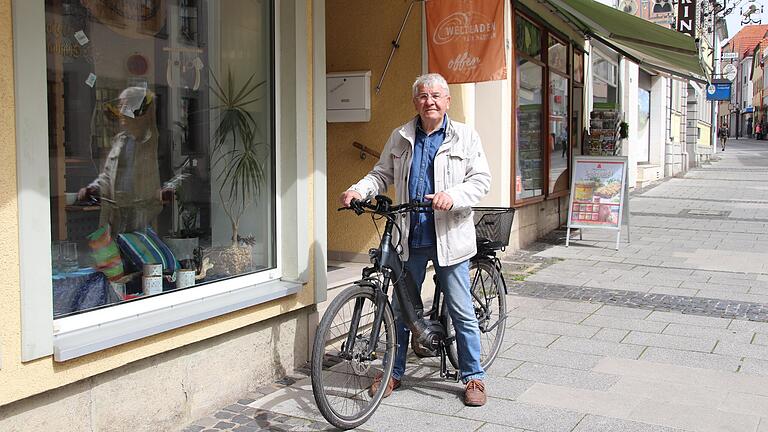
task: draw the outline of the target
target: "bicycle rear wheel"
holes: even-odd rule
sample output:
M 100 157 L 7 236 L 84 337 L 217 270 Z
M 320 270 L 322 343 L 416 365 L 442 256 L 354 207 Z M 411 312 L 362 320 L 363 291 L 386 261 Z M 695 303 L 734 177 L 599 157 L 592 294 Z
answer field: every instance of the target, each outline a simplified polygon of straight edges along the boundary
M 480 361 L 482 366 L 485 371 L 491 366 L 498 354 L 505 334 L 505 324 L 502 320 L 506 315 L 506 293 L 505 283 L 502 275 L 496 268 L 492 262 L 479 260 L 471 262 L 469 271 L 470 275 L 471 289 L 474 307 L 480 329 L 481 348 Z M 459 369 L 457 347 L 455 339 L 447 347 L 446 351 L 449 359 L 454 368 Z M 446 317 L 451 336 L 456 334 L 449 317 Z
M 343 291 L 333 300 L 324 314 L 315 336 L 311 364 L 311 376 L 314 397 L 320 411 L 328 422 L 341 429 L 352 429 L 364 423 L 374 412 L 382 400 L 386 385 L 380 385 L 376 394 L 370 395 L 369 390 L 375 376 L 380 372 L 383 376 L 382 383 L 388 382 L 392 373 L 396 347 L 396 336 L 394 318 L 388 302 L 384 306 L 382 322 L 377 343 L 372 358 L 362 358 L 370 345 L 375 313 L 378 307 L 375 303 L 375 287 L 368 285 L 355 285 Z M 351 349 L 346 350 L 353 318 L 357 313 L 359 321 Z

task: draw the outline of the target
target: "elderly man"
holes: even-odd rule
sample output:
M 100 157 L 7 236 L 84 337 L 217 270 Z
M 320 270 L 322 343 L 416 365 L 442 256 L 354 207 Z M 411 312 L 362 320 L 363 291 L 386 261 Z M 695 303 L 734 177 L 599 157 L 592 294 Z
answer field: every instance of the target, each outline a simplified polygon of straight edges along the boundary
M 397 202 L 431 200 L 434 213 L 415 213 L 400 221 L 401 243 L 406 271 L 419 289 L 424 281 L 428 261 L 432 261 L 439 281 L 444 290 L 445 300 L 455 327 L 461 378 L 465 385 L 464 403 L 469 406 L 480 406 L 486 403 L 485 375 L 480 362 L 481 343 L 479 329 L 470 293 L 469 260 L 476 252 L 475 234 L 471 208 L 488 192 L 491 179 L 487 161 L 477 132 L 466 125 L 452 120 L 446 115 L 451 100 L 447 83 L 440 74 L 427 74 L 417 78 L 413 85 L 413 104 L 418 115 L 392 132 L 377 164 L 365 177 L 342 194 L 340 198 L 342 205 L 348 207 L 353 199 L 369 198 L 384 192 L 389 184 L 395 184 Z M 391 380 L 386 384 L 385 397 L 399 387 L 404 373 L 410 332 L 403 322 L 398 299 L 396 295 L 394 301 L 398 347 Z M 380 374 L 374 381 L 370 392 L 375 393 L 382 380 Z

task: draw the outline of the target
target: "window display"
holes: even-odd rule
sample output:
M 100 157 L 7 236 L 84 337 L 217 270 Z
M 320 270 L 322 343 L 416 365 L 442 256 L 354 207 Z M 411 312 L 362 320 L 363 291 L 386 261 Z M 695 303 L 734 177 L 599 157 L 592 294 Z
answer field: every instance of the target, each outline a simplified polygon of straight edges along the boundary
M 516 199 L 523 199 L 544 194 L 543 187 L 544 154 L 542 146 L 543 93 L 543 67 L 519 56 L 517 70 L 517 128 L 516 171 L 515 187 Z
M 46 31 L 54 315 L 58 316 L 276 268 L 276 209 L 273 63 L 272 59 L 273 5 L 271 1 L 156 0 L 152 1 L 46 0 Z
M 516 20 L 516 46 L 518 54 L 524 54 L 534 59 L 539 60 L 541 59 L 541 31 L 531 22 L 517 15 Z
M 569 104 L 569 80 L 558 73 L 550 72 L 549 97 L 549 142 L 550 146 L 549 165 L 549 193 L 557 192 L 568 189 L 568 170 L 570 155 L 569 118 L 568 114 Z
M 567 74 L 567 59 L 568 49 L 565 44 L 554 37 L 550 35 L 549 37 L 548 60 L 548 64 L 551 69 Z

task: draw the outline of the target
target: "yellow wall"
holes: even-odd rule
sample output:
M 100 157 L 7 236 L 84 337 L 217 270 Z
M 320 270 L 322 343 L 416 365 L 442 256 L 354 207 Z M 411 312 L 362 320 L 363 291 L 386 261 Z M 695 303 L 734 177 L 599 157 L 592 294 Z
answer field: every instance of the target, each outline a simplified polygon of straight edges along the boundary
M 681 130 L 682 116 L 673 112 L 671 115 L 671 131 L 673 142 L 678 143 L 680 142 L 680 134 Z
M 711 138 L 710 137 L 711 133 L 711 129 L 709 124 L 704 122 L 698 121 L 698 127 L 700 130 L 700 136 L 697 143 L 700 146 L 710 146 L 711 142 Z
M 357 0 L 327 0 L 326 5 L 326 59 L 328 72 L 371 70 L 371 121 L 359 123 L 328 123 L 327 136 L 328 175 L 327 179 L 328 201 L 328 252 L 342 252 L 361 253 L 378 244 L 378 238 L 369 218 L 356 217 L 352 212 L 337 213 L 339 195 L 368 172 L 377 160 L 370 155 L 364 160 L 359 159 L 359 151 L 351 146 L 354 140 L 380 152 L 392 130 L 416 114 L 411 101 L 411 84 L 421 72 L 421 8 L 418 3 L 414 6 L 400 40 L 400 47 L 394 56 L 380 93 L 375 94 L 375 87 L 381 76 L 392 46 L 391 42 L 396 36 L 411 0 L 391 0 L 376 2 L 361 2 Z
M 0 406 L 116 368 L 134 361 L 212 337 L 313 304 L 313 283 L 307 284 L 298 294 L 219 317 L 82 357 L 63 363 L 54 362 L 52 356 L 25 363 L 21 363 L 20 305 L 19 280 L 17 191 L 16 186 L 13 66 L 11 0 L 0 0 L 0 108 L 0 197 L 0 267 L 0 273 L 3 277 L 0 286 L 0 392 Z M 309 109 L 308 121 L 312 138 L 311 81 L 309 87 Z M 310 144 L 308 174 L 313 170 L 311 162 L 312 153 Z M 311 40 L 311 17 L 307 21 L 308 36 Z M 311 51 L 308 55 L 308 71 L 312 70 Z M 312 187 L 310 183 L 307 199 L 312 203 Z M 309 238 L 313 237 L 312 226 L 308 226 Z M 314 261 L 310 250 L 310 264 Z

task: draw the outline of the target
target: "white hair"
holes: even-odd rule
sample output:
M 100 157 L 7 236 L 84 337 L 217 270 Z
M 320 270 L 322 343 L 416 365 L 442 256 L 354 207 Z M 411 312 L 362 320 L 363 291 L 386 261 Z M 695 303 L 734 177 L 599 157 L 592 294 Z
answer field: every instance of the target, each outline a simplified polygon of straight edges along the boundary
M 444 89 L 447 95 L 449 95 L 449 89 L 448 84 L 444 77 L 437 73 L 429 73 L 417 77 L 413 84 L 412 89 L 412 96 L 416 96 L 418 92 L 418 88 L 421 86 L 426 87 L 433 87 L 438 86 Z

